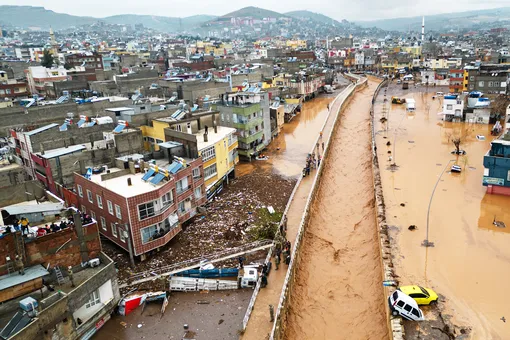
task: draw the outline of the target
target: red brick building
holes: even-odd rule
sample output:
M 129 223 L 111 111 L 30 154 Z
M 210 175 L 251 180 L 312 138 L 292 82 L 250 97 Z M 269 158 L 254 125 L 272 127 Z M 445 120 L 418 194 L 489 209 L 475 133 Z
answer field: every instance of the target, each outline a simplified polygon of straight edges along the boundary
M 125 169 L 113 168 L 102 174 L 93 174 L 89 179 L 75 173 L 75 188 L 78 195 L 78 208 L 85 211 L 98 221 L 100 233 L 129 252 L 128 240 L 122 231 L 127 229 L 133 248 L 133 255 L 145 258 L 144 254 L 165 245 L 182 230 L 181 225 L 195 215 L 198 207 L 206 203 L 206 193 L 203 176 L 203 163 L 201 158 L 195 159 L 174 158 L 171 163 L 157 160 L 157 164 L 148 164 L 141 160 L 126 162 Z

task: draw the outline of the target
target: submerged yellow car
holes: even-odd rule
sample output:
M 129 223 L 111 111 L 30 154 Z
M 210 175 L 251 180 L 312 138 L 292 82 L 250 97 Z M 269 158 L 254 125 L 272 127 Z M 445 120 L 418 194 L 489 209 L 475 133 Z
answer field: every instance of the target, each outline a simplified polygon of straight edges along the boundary
M 428 305 L 437 302 L 438 296 L 432 289 L 426 288 L 416 285 L 411 285 L 407 286 L 403 286 L 399 287 L 400 291 L 414 299 L 418 305 Z

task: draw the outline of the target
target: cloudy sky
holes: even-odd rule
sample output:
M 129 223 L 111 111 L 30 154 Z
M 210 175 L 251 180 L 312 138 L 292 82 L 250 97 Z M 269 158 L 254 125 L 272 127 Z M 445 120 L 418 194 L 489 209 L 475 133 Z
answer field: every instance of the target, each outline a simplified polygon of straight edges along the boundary
M 510 0 L 451 0 L 447 2 L 443 0 L 415 0 L 411 1 L 401 0 L 296 0 L 261 0 L 250 2 L 239 2 L 228 0 L 154 0 L 148 1 L 102 0 L 71 1 L 67 0 L 0 0 L 0 5 L 23 5 L 42 6 L 56 12 L 83 16 L 104 17 L 119 14 L 141 14 L 178 17 L 182 17 L 199 14 L 222 15 L 245 6 L 255 6 L 280 12 L 296 10 L 308 10 L 324 14 L 338 20 L 345 19 L 350 21 L 359 20 L 367 20 L 428 15 L 451 12 L 493 8 L 510 6 Z

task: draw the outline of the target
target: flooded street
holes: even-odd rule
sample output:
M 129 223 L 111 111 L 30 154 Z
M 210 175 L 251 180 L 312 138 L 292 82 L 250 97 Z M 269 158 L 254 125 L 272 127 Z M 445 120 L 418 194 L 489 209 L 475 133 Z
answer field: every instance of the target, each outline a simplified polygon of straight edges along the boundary
M 375 217 L 373 180 L 371 160 L 371 132 L 369 123 L 372 95 L 378 83 L 370 81 L 369 86 L 356 94 L 339 119 L 339 126 L 332 137 L 330 150 L 316 199 L 311 211 L 310 220 L 303 239 L 300 262 L 295 283 L 291 292 L 291 301 L 284 339 L 387 339 L 388 335 L 382 279 L 382 274 L 377 227 Z
M 457 327 L 449 330 L 456 336 L 468 329 L 470 339 L 510 339 L 510 324 L 500 319 L 510 317 L 510 303 L 501 291 L 510 281 L 510 197 L 487 195 L 482 185 L 483 169 L 483 155 L 490 149 L 490 141 L 495 138 L 490 135 L 491 125 L 444 122 L 438 119 L 437 113 L 442 111 L 440 99 L 432 100 L 431 88 L 428 93 L 418 93 L 416 89 L 404 94 L 405 98 L 415 97 L 417 110 L 413 114 L 406 113 L 404 105 L 389 104 L 389 129 L 378 120 L 382 117 L 382 103 L 384 91 L 380 92 L 375 111 L 378 150 L 386 209 L 386 215 L 394 245 L 396 273 L 400 276 L 400 285 L 419 284 L 433 289 L 441 296 L 438 307 L 444 317 Z M 430 212 L 429 239 L 435 246 L 428 248 L 420 246 L 426 235 L 426 223 L 427 209 L 434 184 L 450 159 L 462 167 L 462 173 L 456 174 L 445 171 L 434 194 Z M 406 331 L 411 339 L 422 337 L 430 331 L 426 323 L 406 323 Z M 455 148 L 451 141 L 452 136 L 462 136 L 463 141 L 460 147 L 468 153 L 463 156 L 455 156 L 450 153 Z M 388 101 L 395 95 L 403 94 L 401 89 L 391 84 L 387 94 Z M 428 307 L 423 308 L 427 320 L 435 319 L 436 315 Z M 388 151 L 392 152 L 393 160 L 398 166 L 397 171 L 391 171 Z M 505 222 L 507 227 L 500 228 L 493 225 L 494 219 Z M 438 332 L 433 339 L 449 339 Z M 485 135 L 486 141 L 479 141 L 475 135 Z M 408 231 L 409 225 L 416 225 L 418 230 Z M 389 140 L 392 146 L 385 146 Z

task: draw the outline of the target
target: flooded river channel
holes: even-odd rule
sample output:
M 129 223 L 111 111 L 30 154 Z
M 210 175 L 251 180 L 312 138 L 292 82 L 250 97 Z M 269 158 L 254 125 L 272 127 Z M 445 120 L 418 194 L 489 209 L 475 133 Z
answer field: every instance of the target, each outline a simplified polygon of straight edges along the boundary
M 337 129 L 332 137 L 329 153 L 317 196 L 311 211 L 310 221 L 307 227 L 301 252 L 301 258 L 291 296 L 288 321 L 285 333 L 285 339 L 387 339 L 388 335 L 382 279 L 382 272 L 375 215 L 371 151 L 370 107 L 373 93 L 378 83 L 369 82 L 369 87 L 354 95 L 349 105 L 340 116 Z

